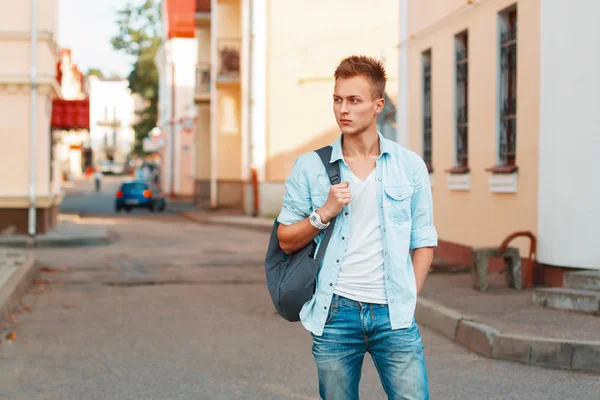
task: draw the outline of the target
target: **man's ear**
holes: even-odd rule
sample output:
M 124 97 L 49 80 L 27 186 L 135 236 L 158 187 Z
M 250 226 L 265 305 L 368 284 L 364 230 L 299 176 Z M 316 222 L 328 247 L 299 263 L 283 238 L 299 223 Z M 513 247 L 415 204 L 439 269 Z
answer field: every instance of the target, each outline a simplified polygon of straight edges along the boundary
M 384 98 L 380 98 L 376 103 L 376 108 L 375 113 L 376 115 L 380 114 L 383 110 L 385 104 L 385 100 Z

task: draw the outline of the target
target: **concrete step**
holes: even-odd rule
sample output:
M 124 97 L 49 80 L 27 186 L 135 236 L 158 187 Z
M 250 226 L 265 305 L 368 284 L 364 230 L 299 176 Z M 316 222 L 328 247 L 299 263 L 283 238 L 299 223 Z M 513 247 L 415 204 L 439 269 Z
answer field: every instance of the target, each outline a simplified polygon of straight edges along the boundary
M 578 271 L 564 274 L 564 286 L 568 288 L 597 291 L 600 292 L 600 271 Z
M 600 292 L 567 288 L 539 288 L 534 290 L 533 295 L 533 303 L 547 307 L 561 309 L 587 312 L 600 313 Z

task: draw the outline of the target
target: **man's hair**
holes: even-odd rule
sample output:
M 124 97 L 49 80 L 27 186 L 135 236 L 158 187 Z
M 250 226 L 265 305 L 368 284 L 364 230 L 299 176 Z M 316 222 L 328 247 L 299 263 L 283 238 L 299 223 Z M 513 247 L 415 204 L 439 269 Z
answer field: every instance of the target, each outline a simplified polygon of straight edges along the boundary
M 386 72 L 382 64 L 379 60 L 363 55 L 359 56 L 353 55 L 342 60 L 335 72 L 334 75 L 336 81 L 341 78 L 346 79 L 358 76 L 362 76 L 366 78 L 371 85 L 371 90 L 373 100 L 382 98 L 384 95 L 387 77 L 386 76 Z

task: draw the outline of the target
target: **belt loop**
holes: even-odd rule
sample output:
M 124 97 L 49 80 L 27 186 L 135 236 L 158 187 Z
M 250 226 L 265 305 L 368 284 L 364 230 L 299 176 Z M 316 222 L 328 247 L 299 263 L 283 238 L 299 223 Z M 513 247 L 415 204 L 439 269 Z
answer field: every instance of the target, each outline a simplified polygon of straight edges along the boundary
M 337 313 L 338 310 L 339 300 L 339 295 L 335 294 L 334 293 L 335 299 L 334 309 Z

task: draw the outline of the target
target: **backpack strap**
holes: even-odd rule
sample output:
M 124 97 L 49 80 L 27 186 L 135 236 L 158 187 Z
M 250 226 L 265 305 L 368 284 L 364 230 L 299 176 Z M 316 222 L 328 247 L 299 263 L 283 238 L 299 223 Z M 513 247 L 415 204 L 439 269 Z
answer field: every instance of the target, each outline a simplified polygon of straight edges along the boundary
M 330 162 L 332 151 L 333 150 L 331 146 L 326 146 L 316 150 L 316 151 L 325 167 L 332 186 L 341 182 L 341 176 L 339 162 L 337 161 L 333 163 Z M 320 264 L 323 261 L 326 249 L 331 238 L 337 217 L 334 217 L 330 222 L 329 227 L 325 230 L 325 235 L 320 245 L 319 250 L 315 258 Z

